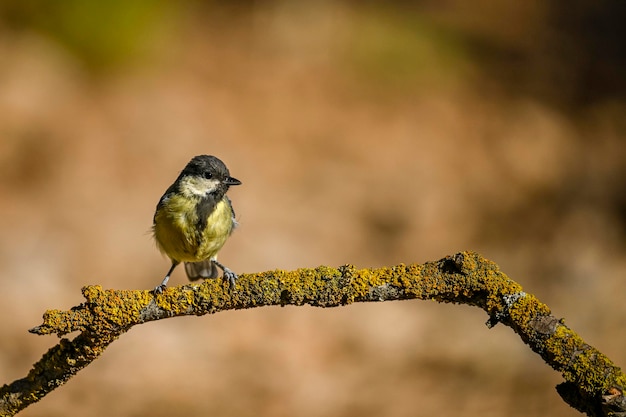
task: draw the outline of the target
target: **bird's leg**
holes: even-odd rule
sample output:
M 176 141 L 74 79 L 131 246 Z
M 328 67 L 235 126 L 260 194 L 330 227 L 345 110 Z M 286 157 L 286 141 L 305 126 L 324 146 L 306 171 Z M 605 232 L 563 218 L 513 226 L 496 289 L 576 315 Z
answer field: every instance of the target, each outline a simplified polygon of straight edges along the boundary
M 230 283 L 231 287 L 231 288 L 235 288 L 235 282 L 238 277 L 237 274 L 216 260 L 212 258 L 212 262 L 223 271 L 223 275 L 226 280 L 227 278 Z
M 162 293 L 166 287 L 172 273 L 175 268 L 179 263 L 178 261 L 172 261 L 172 265 L 164 278 L 161 283 L 161 284 L 154 288 L 154 291 L 153 291 L 155 295 L 158 294 Z

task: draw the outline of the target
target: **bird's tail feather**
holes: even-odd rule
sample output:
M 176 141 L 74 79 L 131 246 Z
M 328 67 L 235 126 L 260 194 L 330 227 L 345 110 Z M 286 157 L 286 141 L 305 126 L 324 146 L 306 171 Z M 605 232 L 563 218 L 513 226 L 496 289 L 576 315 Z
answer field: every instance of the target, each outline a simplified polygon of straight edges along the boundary
M 219 276 L 219 272 L 216 266 L 212 259 L 208 259 L 203 261 L 197 262 L 186 262 L 184 263 L 186 273 L 190 281 L 195 281 L 199 279 L 217 278 Z

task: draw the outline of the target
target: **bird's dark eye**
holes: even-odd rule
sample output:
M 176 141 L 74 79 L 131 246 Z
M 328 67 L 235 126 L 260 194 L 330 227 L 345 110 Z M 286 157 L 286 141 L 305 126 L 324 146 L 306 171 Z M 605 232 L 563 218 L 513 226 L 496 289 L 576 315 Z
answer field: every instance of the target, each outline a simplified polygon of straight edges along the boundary
M 210 171 L 206 171 L 203 173 L 203 177 L 207 179 L 211 179 L 213 176 L 213 175 Z

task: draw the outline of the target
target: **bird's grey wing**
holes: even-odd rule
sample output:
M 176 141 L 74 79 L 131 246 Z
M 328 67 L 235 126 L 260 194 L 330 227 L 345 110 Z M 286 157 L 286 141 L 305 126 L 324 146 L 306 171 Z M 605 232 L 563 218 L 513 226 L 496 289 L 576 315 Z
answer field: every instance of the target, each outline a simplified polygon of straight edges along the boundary
M 227 203 L 231 210 L 232 214 L 232 225 L 231 234 L 238 225 L 239 225 L 236 219 L 236 214 L 230 199 L 226 196 L 225 195 L 225 199 Z
M 168 199 L 176 192 L 176 182 L 169 187 L 168 188 L 159 200 L 156 207 L 155 214 L 153 218 L 153 225 L 156 218 L 156 214 L 163 206 L 167 200 Z

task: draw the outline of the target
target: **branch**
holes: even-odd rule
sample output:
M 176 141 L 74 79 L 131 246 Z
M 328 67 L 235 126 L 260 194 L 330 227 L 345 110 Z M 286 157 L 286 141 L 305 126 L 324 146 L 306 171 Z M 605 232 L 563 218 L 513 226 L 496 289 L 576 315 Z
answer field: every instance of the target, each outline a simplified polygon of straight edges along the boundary
M 308 305 L 322 307 L 334 307 L 360 302 L 418 299 L 477 306 L 486 311 L 490 318 L 486 324 L 490 327 L 502 323 L 512 328 L 530 348 L 541 356 L 546 363 L 563 375 L 565 382 L 557 386 L 557 391 L 568 404 L 590 416 L 626 416 L 626 400 L 624 396 L 626 377 L 607 357 L 585 342 L 560 319 L 553 316 L 547 307 L 500 271 L 497 265 L 471 252 L 462 252 L 435 262 L 373 269 L 357 269 L 350 265 L 336 269 L 322 266 L 315 269 L 300 269 L 288 272 L 279 270 L 241 276 L 234 291 L 230 290 L 229 283 L 221 280 L 208 280 L 201 284 L 167 288 L 164 293 L 155 297 L 150 291 L 130 290 L 104 290 L 99 286 L 88 286 L 81 289 L 86 301 L 68 311 L 50 310 L 44 314 L 43 323 L 29 331 L 40 335 L 56 333 L 59 337 L 77 331 L 82 332 L 71 341 L 64 338 L 40 359 L 26 377 L 0 388 L 0 416 L 12 416 L 66 382 L 81 369 L 100 356 L 106 347 L 134 325 L 176 316 L 195 315 L 199 316 L 228 310 L 277 305 Z

